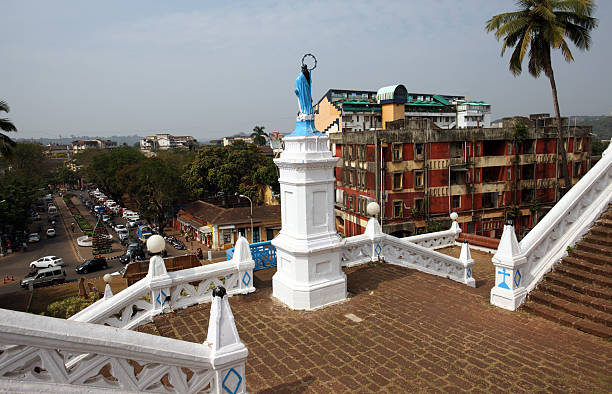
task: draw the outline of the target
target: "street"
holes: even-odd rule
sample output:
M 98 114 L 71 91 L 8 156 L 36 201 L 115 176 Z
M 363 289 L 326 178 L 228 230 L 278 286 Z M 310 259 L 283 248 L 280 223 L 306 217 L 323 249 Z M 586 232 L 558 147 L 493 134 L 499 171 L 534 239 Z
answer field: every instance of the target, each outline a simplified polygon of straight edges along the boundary
M 88 279 L 102 276 L 107 273 L 112 273 L 121 269 L 124 265 L 117 259 L 112 258 L 123 254 L 126 248 L 119 243 L 116 232 L 107 227 L 109 234 L 113 235 L 112 253 L 103 256 L 107 258 L 108 269 L 84 274 L 77 274 L 74 269 L 86 259 L 92 257 L 91 247 L 79 247 L 76 241 L 77 237 L 84 235 L 76 224 L 74 232 L 70 231 L 71 225 L 74 221 L 62 197 L 55 197 L 54 202 L 58 209 L 59 216 L 56 225 L 56 237 L 46 238 L 45 232 L 50 226 L 47 221 L 48 213 L 40 213 L 41 220 L 33 222 L 31 226 L 31 232 L 38 232 L 41 238 L 39 243 L 28 244 L 27 251 L 19 251 L 0 258 L 0 281 L 7 275 L 13 277 L 15 281 L 4 284 L 0 283 L 0 296 L 14 292 L 26 294 L 29 290 L 21 288 L 19 282 L 25 277 L 29 270 L 30 263 L 42 257 L 51 255 L 61 257 L 65 262 L 64 268 L 67 274 L 66 281 L 75 281 L 83 277 Z M 97 220 L 83 204 L 79 198 L 73 196 L 72 201 L 86 220 L 94 227 Z M 167 243 L 167 250 L 168 256 L 178 256 L 193 252 L 189 250 L 177 250 Z M 125 219 L 114 216 L 113 221 L 116 223 L 127 224 Z M 69 193 L 81 196 L 88 197 L 87 192 L 75 191 Z M 130 238 L 136 238 L 136 229 L 130 229 Z M 8 307 L 4 302 L 0 301 L 1 307 Z

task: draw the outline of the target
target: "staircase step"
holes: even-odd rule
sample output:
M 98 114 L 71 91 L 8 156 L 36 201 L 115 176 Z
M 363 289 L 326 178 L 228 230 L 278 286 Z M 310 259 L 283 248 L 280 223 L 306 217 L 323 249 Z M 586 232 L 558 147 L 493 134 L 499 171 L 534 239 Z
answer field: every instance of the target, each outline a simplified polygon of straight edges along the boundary
M 534 290 L 529 295 L 529 299 L 537 303 L 545 305 L 553 309 L 557 309 L 574 316 L 592 321 L 596 323 L 602 324 L 608 327 L 612 327 L 612 315 L 608 313 L 595 309 L 589 306 L 578 303 L 543 292 L 544 291 Z
M 554 269 L 555 272 L 560 273 L 564 275 L 583 282 L 592 283 L 605 288 L 612 289 L 612 278 L 607 277 L 595 274 L 579 269 L 568 266 L 562 264 L 558 264 Z
M 597 235 L 592 233 L 588 233 L 583 239 L 583 241 L 587 241 L 590 243 L 605 246 L 612 246 L 612 237 L 606 236 Z
M 612 289 L 599 286 L 595 284 L 586 282 L 569 277 L 560 272 L 553 271 L 547 274 L 544 279 L 547 281 L 574 291 L 578 293 L 585 294 L 594 297 L 600 298 L 604 300 L 612 300 Z
M 612 314 L 612 300 L 608 300 L 577 292 L 549 281 L 542 281 L 534 291 L 539 291 L 550 294 L 563 299 L 574 302 L 583 304 L 600 311 Z
M 603 227 L 603 226 L 596 224 L 592 227 L 590 231 L 591 233 L 599 236 L 608 237 L 608 238 L 612 237 L 612 228 Z
M 570 256 L 575 257 L 584 261 L 591 262 L 589 263 L 600 265 L 612 265 L 612 256 L 607 254 L 603 250 L 598 253 L 593 253 L 582 250 L 580 244 L 578 247 L 574 248 L 570 254 Z
M 545 306 L 534 302 L 529 301 L 523 305 L 522 309 L 541 317 L 561 324 L 569 327 L 573 327 L 581 331 L 597 336 L 608 339 L 612 339 L 612 328 L 606 326 L 589 320 L 579 318 L 568 313 Z
M 562 263 L 570 267 L 583 270 L 597 275 L 601 275 L 606 276 L 612 278 L 612 264 L 600 264 L 589 262 L 575 256 L 571 255 L 563 258 Z
M 591 242 L 589 240 L 583 239 L 578 243 L 574 249 L 574 251 L 581 251 L 589 253 L 598 254 L 598 255 L 605 254 L 608 256 L 612 256 L 612 245 L 603 245 Z
M 596 221 L 596 225 L 600 225 L 600 226 L 608 228 L 612 228 L 612 218 L 607 218 L 603 217 Z

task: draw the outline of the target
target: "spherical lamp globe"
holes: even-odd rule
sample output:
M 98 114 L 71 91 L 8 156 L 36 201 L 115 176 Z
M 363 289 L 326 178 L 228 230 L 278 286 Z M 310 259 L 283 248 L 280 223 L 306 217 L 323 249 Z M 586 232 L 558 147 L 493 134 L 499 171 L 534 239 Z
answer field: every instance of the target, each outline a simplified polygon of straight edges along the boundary
M 367 213 L 371 216 L 375 216 L 379 214 L 380 212 L 380 208 L 379 204 L 373 201 L 369 203 L 368 202 L 366 209 Z
M 111 280 L 112 280 L 112 276 L 108 273 L 103 276 L 103 278 L 104 282 L 108 284 L 110 284 Z
M 156 234 L 149 237 L 146 243 L 148 251 L 151 253 L 161 253 L 165 248 L 165 241 L 163 237 L 159 235 Z
M 452 221 L 456 221 L 458 217 L 458 214 L 456 212 L 452 212 L 450 215 L 450 217 Z

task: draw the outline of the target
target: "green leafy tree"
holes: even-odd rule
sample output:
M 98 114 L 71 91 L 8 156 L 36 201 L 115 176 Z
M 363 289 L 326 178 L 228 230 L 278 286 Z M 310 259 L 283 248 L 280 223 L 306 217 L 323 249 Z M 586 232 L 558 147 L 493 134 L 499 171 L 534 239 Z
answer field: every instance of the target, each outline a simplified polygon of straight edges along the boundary
M 263 197 L 259 192 L 257 196 L 253 196 L 253 186 L 263 186 L 270 185 L 274 190 L 278 190 L 278 182 L 275 170 L 275 166 L 271 158 L 266 156 L 254 144 L 247 144 L 242 141 L 238 141 L 231 145 L 222 147 L 208 146 L 200 150 L 191 164 L 187 166 L 183 176 L 186 186 L 194 198 L 206 198 L 218 192 L 223 192 L 227 195 L 232 195 L 236 193 L 247 193 L 251 197 L 256 197 L 255 200 L 261 201 Z
M 262 146 L 266 145 L 268 134 L 264 132 L 265 127 L 263 126 L 254 126 L 253 131 L 250 136 L 253 138 L 253 142 L 258 146 Z
M 0 156 L 10 156 L 11 150 L 16 144 L 11 138 L 4 134 L 0 132 Z M 18 130 L 13 123 L 9 119 L 5 118 L 0 118 L 0 130 L 7 132 L 15 132 Z M 6 102 L 0 100 L 0 112 L 9 112 L 10 108 Z
M 515 2 L 519 9 L 514 12 L 503 13 L 492 17 L 485 26 L 488 32 L 495 32 L 495 37 L 499 40 L 503 40 L 501 55 L 503 56 L 507 48 L 513 47 L 514 49 L 510 58 L 509 69 L 516 76 L 521 75 L 523 59 L 528 56 L 528 71 L 533 77 L 538 77 L 543 73 L 549 79 L 552 91 L 553 101 L 558 130 L 557 141 L 558 151 L 561 156 L 563 177 L 566 190 L 570 184 L 566 153 L 562 142 L 564 138 L 554 73 L 552 65 L 551 49 L 559 49 L 567 62 L 572 62 L 574 58 L 567 40 L 571 41 L 579 50 L 589 50 L 591 41 L 590 31 L 597 26 L 598 21 L 591 16 L 595 7 L 593 1 L 587 0 L 519 0 Z
M 91 162 L 85 169 L 88 180 L 94 183 L 100 187 L 116 201 L 122 201 L 122 196 L 126 191 L 125 189 L 126 185 L 119 183 L 116 176 L 119 171 L 128 166 L 139 162 L 143 160 L 144 156 L 141 152 L 134 148 L 126 146 L 122 146 L 117 148 L 109 150 L 96 150 L 96 155 L 91 158 Z
M 131 200 L 137 203 L 141 216 L 159 224 L 160 232 L 163 236 L 163 228 L 168 214 L 172 212 L 172 208 L 174 204 L 185 197 L 182 183 L 180 167 L 167 163 L 158 158 L 147 158 L 123 169 L 117 173 L 118 183 L 123 187 Z

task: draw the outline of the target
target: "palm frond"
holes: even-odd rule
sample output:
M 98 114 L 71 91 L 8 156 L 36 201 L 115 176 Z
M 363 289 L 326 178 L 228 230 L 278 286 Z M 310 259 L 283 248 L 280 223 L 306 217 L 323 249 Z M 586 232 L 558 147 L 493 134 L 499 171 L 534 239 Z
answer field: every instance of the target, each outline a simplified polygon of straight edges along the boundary
M 4 131 L 11 132 L 15 132 L 18 130 L 17 129 L 13 123 L 8 119 L 4 118 L 0 118 L 0 129 Z

